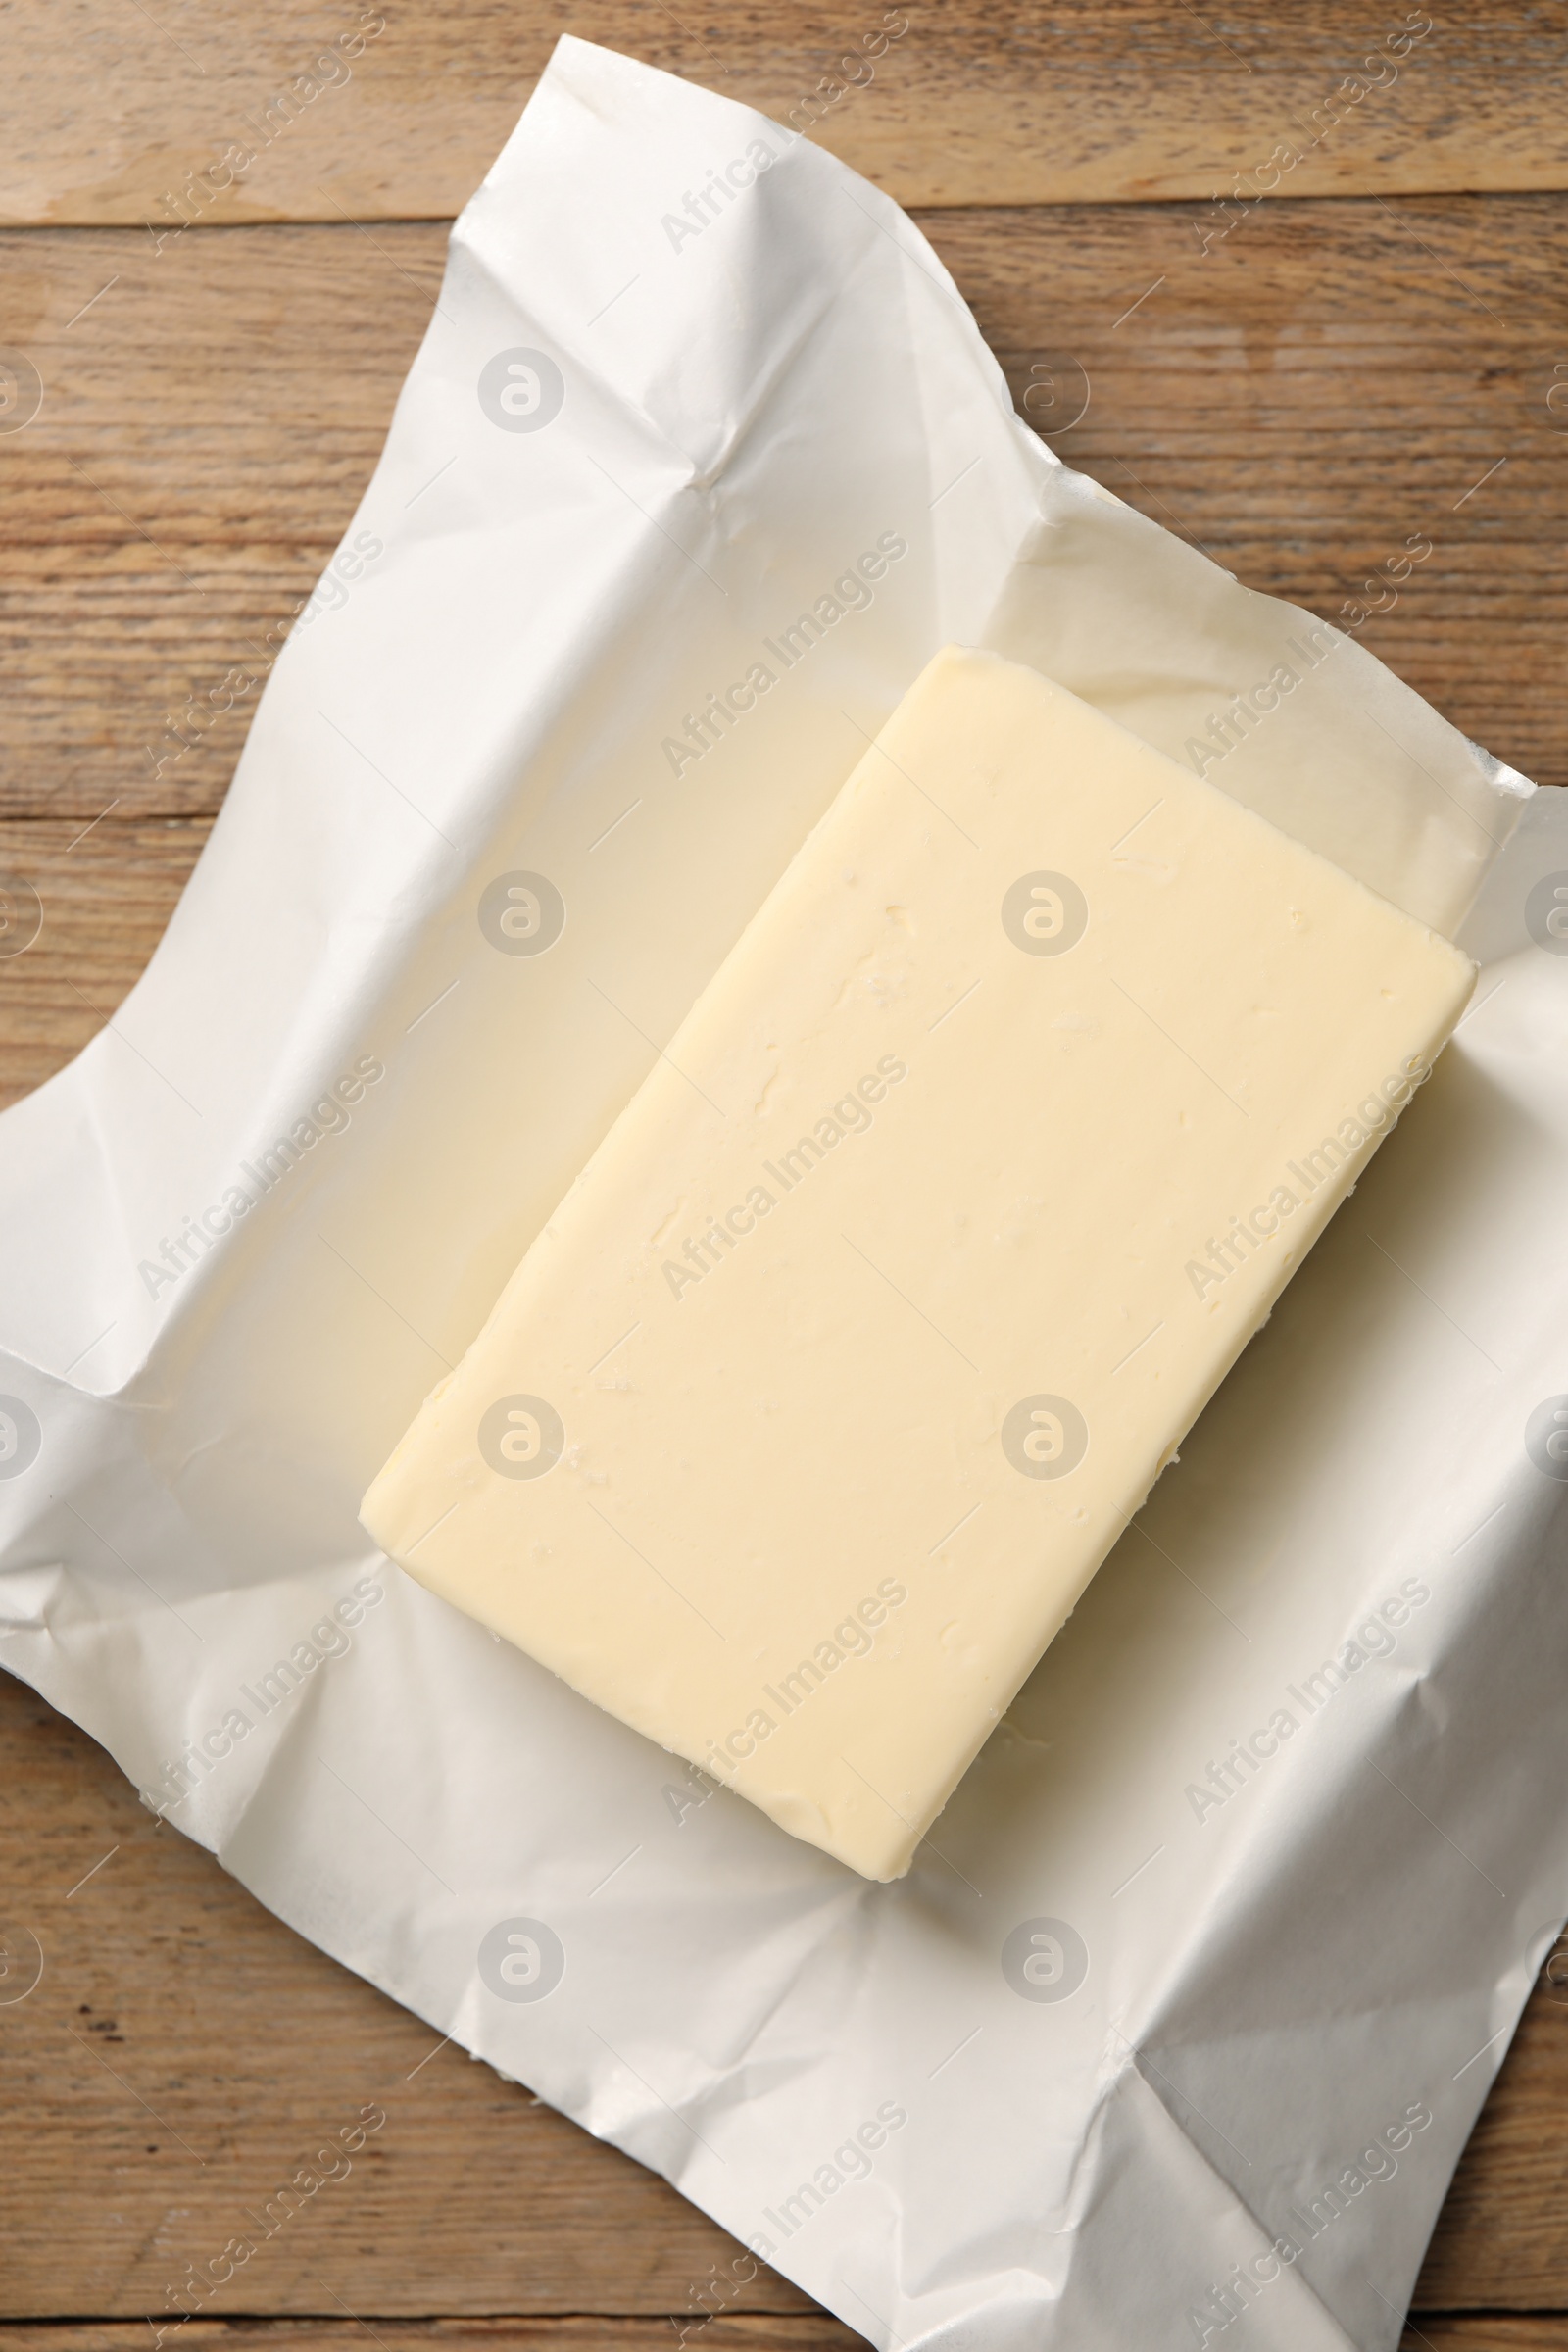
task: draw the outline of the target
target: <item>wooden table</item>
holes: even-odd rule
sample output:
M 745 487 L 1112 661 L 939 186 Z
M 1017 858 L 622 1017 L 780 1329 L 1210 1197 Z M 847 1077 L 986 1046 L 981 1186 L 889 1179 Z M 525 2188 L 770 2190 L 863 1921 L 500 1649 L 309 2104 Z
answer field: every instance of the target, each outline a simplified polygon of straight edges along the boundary
M 1305 25 L 1246 0 L 1218 15 L 1177 0 L 768 13 L 738 0 L 605 0 L 557 16 L 534 0 L 449 0 L 409 10 L 236 0 L 222 15 L 185 0 L 52 0 L 0 37 L 0 341 L 24 362 L 1 382 L 0 863 L 33 881 L 46 910 L 37 945 L 0 967 L 0 1102 L 37 1085 L 106 1021 L 145 961 L 204 842 L 264 675 L 263 638 L 308 590 L 367 479 L 440 276 L 447 222 L 502 144 L 558 30 L 576 30 L 797 121 L 909 205 L 971 301 L 1023 407 L 1062 455 L 1255 584 L 1344 621 L 1464 729 L 1545 784 L 1568 783 L 1562 541 L 1568 491 L 1568 26 L 1564 8 L 1361 11 L 1328 0 Z M 0 2352 L 142 2345 L 187 2263 L 218 2251 L 318 2140 L 374 2101 L 387 2124 L 183 2336 L 243 2344 L 657 2347 L 713 2304 L 730 2242 L 659 2180 L 468 2059 L 284 1930 L 171 1827 L 156 1825 L 100 1751 L 20 1686 L 0 1680 L 0 1924 L 31 1926 L 48 1952 L 38 1989 L 0 2014 L 7 2144 L 0 2230 Z M 1568 2348 L 1568 2006 L 1541 1985 L 1461 2166 L 1422 2275 L 1408 2345 Z M 703 2328 L 703 2352 L 855 2342 L 792 2287 L 763 2273 Z M 1362 585 L 1418 536 L 1433 552 L 1397 588 Z

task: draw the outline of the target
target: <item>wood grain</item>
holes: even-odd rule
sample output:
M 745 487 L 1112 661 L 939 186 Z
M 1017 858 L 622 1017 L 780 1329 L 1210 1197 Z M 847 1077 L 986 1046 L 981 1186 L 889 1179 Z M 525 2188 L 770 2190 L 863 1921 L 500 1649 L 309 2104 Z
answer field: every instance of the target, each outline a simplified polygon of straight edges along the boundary
M 256 2319 L 193 2322 L 180 2331 L 181 2352 L 363 2352 L 368 2334 L 389 2352 L 678 2352 L 679 2332 L 669 2317 L 652 2320 L 578 2315 L 544 2319 L 408 2320 L 373 2314 L 356 2321 L 337 2315 L 300 2321 Z M 1482 2317 L 1421 2313 L 1402 2337 L 1400 2352 L 1568 2352 L 1568 2319 L 1546 2315 Z M 705 2352 L 849 2352 L 862 2340 L 824 2314 L 794 2318 L 743 2314 L 716 2318 L 691 2340 Z M 8 2352 L 150 2352 L 146 2323 L 98 2321 L 41 2326 L 0 2322 L 0 2345 Z
M 1568 2317 L 1544 2313 L 1529 2315 L 1489 2314 L 1482 2316 L 1418 2312 L 1407 2325 L 1400 2343 L 1400 2352 L 1568 2352 Z
M 1554 189 L 1568 180 L 1568 17 L 1554 0 L 1507 12 L 1429 12 L 1399 0 L 1377 12 L 1341 0 L 1297 13 L 1250 0 L 1207 14 L 1152 0 L 1065 0 L 1013 12 L 1004 25 L 983 0 L 774 8 L 734 0 L 673 10 L 639 0 L 582 0 L 573 8 L 474 0 L 371 11 L 355 0 L 245 0 L 217 19 L 194 0 L 162 0 L 156 13 L 89 0 L 54 0 L 50 8 L 8 12 L 5 66 L 16 108 L 0 170 L 0 218 L 21 222 L 168 222 L 176 199 L 237 147 L 256 159 L 201 208 L 220 220 L 452 218 L 507 138 L 559 32 L 569 30 L 693 79 L 807 130 L 908 204 L 1014 204 L 1212 196 L 1263 166 L 1282 142 L 1302 155 L 1287 181 L 1291 194 Z M 1432 28 L 1391 61 L 1387 40 L 1424 23 Z M 1333 103 L 1353 74 L 1386 85 Z
M 1563 2144 L 1562 2119 L 1568 2112 L 1568 2010 L 1561 1987 L 1539 1982 L 1453 2180 L 1414 2295 L 1415 2309 L 1558 2311 L 1568 2308 L 1568 2147 Z
M 368 2335 L 390 2352 L 678 2352 L 679 2332 L 669 2317 L 656 2320 L 578 2316 L 544 2319 L 407 2320 L 375 2314 L 356 2321 L 334 2315 L 302 2321 L 251 2319 L 191 2323 L 179 2333 L 180 2352 L 363 2352 Z M 1401 2352 L 1568 2352 L 1568 2319 L 1548 2315 L 1478 2317 L 1422 2313 L 1401 2339 Z M 824 2315 L 796 2318 L 737 2314 L 716 2319 L 690 2340 L 709 2352 L 849 2352 L 862 2340 Z M 151 2352 L 145 2322 L 98 2322 L 34 2325 L 0 2322 L 0 2345 L 8 2352 Z
M 578 2314 L 542 2318 L 403 2319 L 372 2311 L 363 2319 L 329 2309 L 324 2316 L 303 2320 L 239 2319 L 191 2321 L 174 2339 L 182 2352 L 364 2352 L 370 2338 L 390 2352 L 679 2352 L 679 2330 L 671 2314 L 648 2319 Z M 863 2340 L 823 2313 L 789 2316 L 751 2313 L 718 2315 L 687 2338 L 703 2352 L 861 2352 Z M 0 2322 L 0 2345 L 7 2352 L 154 2352 L 145 2321 L 55 2324 L 45 2327 Z M 1541 2339 L 1540 2352 L 1557 2352 L 1566 2338 Z M 1527 2352 L 1539 2352 L 1533 2338 Z
M 9 690 L 0 730 L 0 808 L 79 815 L 211 812 L 219 804 L 276 646 L 341 532 L 373 467 L 400 384 L 426 325 L 444 259 L 444 231 L 385 229 L 372 246 L 350 230 L 275 229 L 197 234 L 158 256 L 131 233 L 16 233 L 0 238 L 0 311 L 43 376 L 43 408 L 26 427 L 0 437 L 0 478 L 9 552 L 0 590 L 0 676 Z

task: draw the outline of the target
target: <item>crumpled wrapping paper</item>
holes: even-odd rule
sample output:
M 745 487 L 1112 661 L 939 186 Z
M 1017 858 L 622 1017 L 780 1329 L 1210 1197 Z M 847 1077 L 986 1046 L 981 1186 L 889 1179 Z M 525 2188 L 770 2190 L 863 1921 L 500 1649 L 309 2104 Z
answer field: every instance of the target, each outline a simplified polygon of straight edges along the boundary
M 568 38 L 455 236 L 437 311 L 326 594 L 280 658 L 212 841 L 145 979 L 77 1061 L 0 1120 L 0 1656 L 109 1748 L 146 1795 L 295 1928 L 464 2044 L 653 2168 L 877 2344 L 1068 2347 L 1246 2340 L 1263 2347 L 1391 2346 L 1446 2182 L 1568 1899 L 1563 1815 L 1568 1277 L 1559 1209 L 1568 1163 L 1568 824 L 1363 653 L 1227 575 L 1062 467 L 1024 427 L 948 274 L 899 209 L 823 153 L 734 104 Z M 1488 966 L 1457 1040 L 967 1777 L 906 1882 L 868 1886 L 596 1710 L 378 1559 L 356 1522 L 363 1489 L 905 685 L 950 638 L 1029 658 L 1444 929 L 1456 929 Z M 547 876 L 567 914 L 549 956 L 512 953 L 492 886 L 518 871 Z

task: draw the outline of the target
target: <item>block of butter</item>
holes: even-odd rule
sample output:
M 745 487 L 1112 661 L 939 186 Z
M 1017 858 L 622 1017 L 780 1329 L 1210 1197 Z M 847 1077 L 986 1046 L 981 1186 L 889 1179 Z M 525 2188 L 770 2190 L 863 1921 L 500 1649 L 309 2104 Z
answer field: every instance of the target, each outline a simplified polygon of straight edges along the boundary
M 365 1498 L 363 1523 L 395 1561 L 625 1722 L 741 1792 L 787 1830 L 875 1880 L 901 1876 L 947 1798 L 1202 1407 L 1428 1071 L 1469 994 L 1474 969 L 1453 946 L 1028 667 L 950 647 L 913 685 L 527 1253 L 459 1368 L 433 1394 Z

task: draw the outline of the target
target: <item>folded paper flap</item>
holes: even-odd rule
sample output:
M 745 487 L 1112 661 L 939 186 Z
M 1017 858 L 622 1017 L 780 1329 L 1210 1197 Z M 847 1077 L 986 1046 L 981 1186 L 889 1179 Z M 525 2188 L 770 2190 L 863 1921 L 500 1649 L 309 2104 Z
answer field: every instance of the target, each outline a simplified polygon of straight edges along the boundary
M 711 487 L 747 438 L 859 267 L 889 261 L 887 221 L 907 224 L 884 196 L 805 136 L 744 105 L 678 82 L 629 58 L 564 34 L 512 139 L 454 227 L 453 246 L 483 268 L 519 316 L 535 324 L 565 370 L 622 402 L 689 463 L 691 489 Z M 614 208 L 563 202 L 563 187 L 589 184 Z M 948 275 L 916 232 L 917 260 L 941 279 Z M 764 276 L 768 299 L 757 303 L 754 289 Z
M 1352 638 L 1297 607 L 1243 587 L 1201 553 L 1063 467 L 1044 481 L 1043 515 L 1004 587 L 982 641 L 996 650 L 1032 662 L 1435 929 L 1453 937 L 1533 787 L 1479 750 Z
M 1147 2059 L 1124 2049 L 1126 2063 L 1118 2074 L 1099 2136 L 1097 2202 L 1074 2236 L 1053 2314 L 1057 2339 L 1063 2346 L 1104 2342 L 1129 2351 L 1161 2342 L 1223 2346 L 1230 2323 L 1243 2320 L 1250 2352 L 1362 2352 L 1371 2343 L 1393 2347 L 1399 2318 L 1388 2307 L 1395 2334 L 1351 2333 L 1342 2319 L 1348 2282 L 1352 2296 L 1361 2283 L 1336 2277 L 1334 2296 L 1324 2294 L 1313 2266 L 1279 2259 L 1276 2235 L 1211 2160 L 1213 2138 L 1186 2101 Z M 1368 2232 L 1356 2232 L 1352 2255 L 1365 2263 L 1371 2251 Z M 1102 2314 L 1117 2310 L 1119 2329 L 1106 2335 Z M 1195 2246 L 1205 2249 L 1207 2264 L 1192 2260 Z M 1158 2182 L 1152 2197 L 1140 2183 Z

